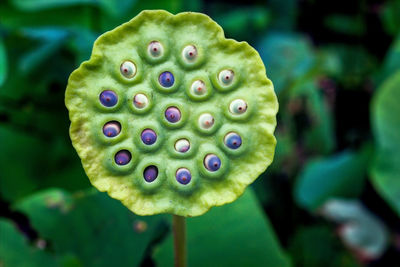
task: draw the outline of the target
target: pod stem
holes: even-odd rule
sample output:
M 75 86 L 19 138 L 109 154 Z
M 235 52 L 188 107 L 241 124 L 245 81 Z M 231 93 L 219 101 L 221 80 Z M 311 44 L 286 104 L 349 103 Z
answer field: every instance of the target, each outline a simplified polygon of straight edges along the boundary
M 174 247 L 175 263 L 175 267 L 186 267 L 187 265 L 187 258 L 186 237 L 186 222 L 185 217 L 181 216 L 173 215 L 173 225 Z

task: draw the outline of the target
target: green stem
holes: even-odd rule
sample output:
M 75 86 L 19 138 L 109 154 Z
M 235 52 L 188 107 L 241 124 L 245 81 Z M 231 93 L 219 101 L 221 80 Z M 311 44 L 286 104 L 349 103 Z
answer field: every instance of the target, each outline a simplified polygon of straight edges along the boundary
M 187 265 L 187 261 L 186 240 L 186 224 L 185 217 L 174 215 L 173 216 L 173 227 L 174 245 L 175 263 L 175 267 L 186 267 Z

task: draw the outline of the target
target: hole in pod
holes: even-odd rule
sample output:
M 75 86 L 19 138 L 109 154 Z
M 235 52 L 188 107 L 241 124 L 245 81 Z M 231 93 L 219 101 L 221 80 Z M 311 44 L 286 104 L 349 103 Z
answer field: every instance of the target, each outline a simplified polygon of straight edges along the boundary
M 114 91 L 108 90 L 102 91 L 99 97 L 100 102 L 103 106 L 110 107 L 114 106 L 116 105 L 118 101 L 118 97 L 116 93 Z
M 240 99 L 236 99 L 231 102 L 229 107 L 229 111 L 234 114 L 243 114 L 247 109 L 247 104 L 244 100 Z
M 180 184 L 184 184 L 184 185 L 188 184 L 191 180 L 191 174 L 189 170 L 185 168 L 179 168 L 176 172 L 176 179 Z
M 240 135 L 234 132 L 229 132 L 229 133 L 225 135 L 224 140 L 225 145 L 229 148 L 234 149 L 236 149 L 240 147 L 242 143 L 242 139 L 241 139 Z
M 175 146 L 175 150 L 178 152 L 184 153 L 188 151 L 190 148 L 190 142 L 186 139 L 180 139 L 176 141 Z
M 114 137 L 118 135 L 121 131 L 121 125 L 119 122 L 115 121 L 109 121 L 111 122 L 107 122 L 103 127 L 103 134 L 107 137 Z
M 206 86 L 204 82 L 200 80 L 195 80 L 197 81 L 194 81 L 191 87 L 191 90 L 193 94 L 198 95 L 202 95 L 206 94 L 207 90 Z
M 147 145 L 151 145 L 155 143 L 157 139 L 157 134 L 151 129 L 146 129 L 142 131 L 141 135 L 141 139 L 143 143 Z
M 139 109 L 143 109 L 143 108 L 147 107 L 149 101 L 148 100 L 147 96 L 143 94 L 139 93 L 134 96 L 133 102 L 135 107 Z
M 144 169 L 143 176 L 145 181 L 151 183 L 149 182 L 153 182 L 158 176 L 158 168 L 152 164 Z
M 158 80 L 159 80 L 160 85 L 164 87 L 172 87 L 174 83 L 174 77 L 172 73 L 168 71 L 161 73 Z
M 131 160 L 131 153 L 127 150 L 122 150 L 118 152 L 115 155 L 114 159 L 116 164 L 119 165 L 124 165 L 128 164 Z
M 213 116 L 209 113 L 204 113 L 199 116 L 198 122 L 200 127 L 204 129 L 208 129 L 212 127 L 213 126 L 215 121 Z
M 130 79 L 131 78 L 133 78 L 136 74 L 136 67 L 134 63 L 130 61 L 125 61 L 121 64 L 120 69 L 120 71 L 123 76 Z
M 148 47 L 148 51 L 149 55 L 155 58 L 162 56 L 164 49 L 161 43 L 157 41 L 153 41 L 149 43 Z
M 181 114 L 180 110 L 176 107 L 168 107 L 165 112 L 165 117 L 169 122 L 174 123 L 178 122 L 181 118 Z
M 223 70 L 219 73 L 218 77 L 220 82 L 224 85 L 230 85 L 232 82 L 234 78 L 234 72 L 231 70 Z
M 217 155 L 213 154 L 209 154 L 205 156 L 204 161 L 203 163 L 206 169 L 213 172 L 218 170 L 221 166 L 221 161 L 219 157 Z
M 183 48 L 182 53 L 183 58 L 187 61 L 192 62 L 197 58 L 198 53 L 196 47 L 193 45 L 189 45 Z

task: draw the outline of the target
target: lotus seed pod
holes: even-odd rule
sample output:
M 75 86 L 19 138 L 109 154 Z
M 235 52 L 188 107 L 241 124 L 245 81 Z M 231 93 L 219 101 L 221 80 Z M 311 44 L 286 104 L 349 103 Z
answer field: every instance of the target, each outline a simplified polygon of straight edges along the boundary
M 214 207 L 234 201 L 272 163 L 276 141 L 274 135 L 278 105 L 271 81 L 267 78 L 264 66 L 257 52 L 246 43 L 225 38 L 221 27 L 204 14 L 189 12 L 173 15 L 165 11 L 157 10 L 142 12 L 130 21 L 100 36 L 95 42 L 90 59 L 71 74 L 66 92 L 66 103 L 71 121 L 70 132 L 72 143 L 81 158 L 84 169 L 92 184 L 101 191 L 107 191 L 110 196 L 119 200 L 131 210 L 140 215 L 170 213 L 182 216 L 197 216 Z

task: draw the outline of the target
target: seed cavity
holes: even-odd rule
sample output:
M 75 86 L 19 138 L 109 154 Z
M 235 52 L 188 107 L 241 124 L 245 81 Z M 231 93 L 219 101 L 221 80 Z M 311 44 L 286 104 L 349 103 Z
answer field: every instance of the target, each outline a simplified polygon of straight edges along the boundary
M 179 183 L 184 185 L 188 184 L 191 180 L 191 174 L 189 170 L 185 168 L 179 168 L 176 172 L 176 179 Z
M 203 163 L 206 169 L 212 172 L 213 172 L 217 171 L 220 167 L 221 165 L 221 161 L 219 157 L 217 155 L 213 154 L 209 154 L 205 156 Z
M 110 90 L 106 90 L 102 92 L 101 93 L 99 97 L 100 103 L 104 106 L 108 107 L 112 107 L 116 105 L 118 101 L 118 97 L 116 93 L 114 91 Z
M 224 140 L 225 145 L 229 148 L 232 149 L 237 149 L 241 146 L 242 142 L 240 135 L 234 132 L 229 132 L 229 133 L 225 135 Z
M 147 145 L 151 145 L 155 143 L 157 139 L 157 135 L 154 130 L 150 129 L 146 129 L 142 131 L 141 135 L 141 139 L 143 143 Z
M 191 63 L 195 61 L 198 55 L 197 48 L 193 45 L 188 45 L 187 47 L 186 45 L 182 51 L 182 55 L 185 60 L 186 61 Z
M 205 84 L 204 82 L 200 80 L 195 80 L 197 81 L 194 81 L 191 87 L 191 92 L 196 95 L 203 95 L 207 93 L 207 89 Z
M 152 165 L 146 167 L 143 173 L 143 176 L 145 181 L 150 183 L 154 181 L 158 176 L 158 168 L 156 166 Z
M 103 127 L 103 134 L 107 137 L 114 137 L 118 135 L 121 131 L 121 125 L 119 122 L 115 121 L 109 121 L 111 122 L 107 122 Z
M 148 48 L 148 54 L 152 57 L 157 58 L 163 55 L 164 51 L 164 49 L 161 43 L 157 41 L 153 41 L 149 43 Z
M 246 112 L 247 108 L 247 104 L 244 100 L 240 99 L 236 99 L 232 101 L 229 106 L 229 111 L 234 114 L 242 114 Z
M 233 81 L 234 77 L 234 72 L 231 70 L 222 70 L 219 74 L 218 76 L 219 80 L 222 84 L 222 85 L 226 86 L 230 85 Z
M 180 110 L 176 107 L 170 107 L 166 109 L 165 113 L 165 117 L 169 122 L 174 123 L 178 122 L 181 118 L 181 114 Z
M 120 69 L 120 71 L 123 76 L 129 79 L 133 78 L 136 75 L 137 69 L 134 63 L 130 61 L 125 61 L 121 64 Z
M 124 165 L 128 164 L 131 160 L 131 153 L 127 150 L 122 150 L 118 152 L 115 155 L 114 159 L 116 164 L 119 165 Z
M 175 80 L 174 79 L 174 75 L 170 72 L 168 71 L 164 71 L 166 72 L 161 73 L 158 80 L 159 80 L 159 84 L 164 87 L 168 88 L 173 86 Z
M 174 146 L 176 151 L 179 152 L 183 153 L 187 152 L 190 148 L 190 142 L 186 139 L 180 139 L 176 141 L 175 146 Z
M 148 106 L 149 101 L 146 95 L 139 93 L 134 96 L 134 98 L 133 102 L 135 107 L 139 109 L 142 109 Z
M 211 128 L 214 124 L 215 121 L 213 116 L 209 113 L 205 113 L 200 115 L 198 121 L 200 128 L 207 129 Z

